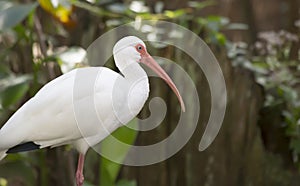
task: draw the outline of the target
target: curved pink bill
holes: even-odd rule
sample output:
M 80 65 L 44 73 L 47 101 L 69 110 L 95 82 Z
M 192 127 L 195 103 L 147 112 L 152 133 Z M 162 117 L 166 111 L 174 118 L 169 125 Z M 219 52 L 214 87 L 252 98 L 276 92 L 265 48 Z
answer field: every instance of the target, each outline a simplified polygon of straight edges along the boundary
M 150 68 L 166 82 L 176 95 L 179 101 L 183 112 L 185 112 L 185 105 L 181 96 L 177 88 L 171 79 L 168 75 L 158 64 L 148 53 L 144 55 L 142 55 L 141 62 L 142 63 L 146 65 Z

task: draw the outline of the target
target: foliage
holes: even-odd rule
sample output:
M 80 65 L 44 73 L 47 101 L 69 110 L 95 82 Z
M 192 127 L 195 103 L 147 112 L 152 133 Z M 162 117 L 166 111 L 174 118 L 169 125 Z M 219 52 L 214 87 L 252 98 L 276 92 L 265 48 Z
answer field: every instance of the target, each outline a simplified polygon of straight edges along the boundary
M 37 5 L 37 3 L 33 3 L 24 5 L 20 5 L 16 4 L 14 5 L 11 3 L 6 1 L 2 1 L 1 3 L 2 7 L 0 8 L 5 7 L 7 8 L 3 8 L 0 14 L 0 30 L 3 31 L 3 30 L 8 29 L 15 26 L 20 22 L 25 19 L 25 18 Z
M 103 154 L 109 155 L 115 159 L 119 160 L 119 162 L 123 162 L 129 149 L 129 147 L 125 147 L 121 144 L 123 143 L 128 144 L 133 144 L 136 138 L 137 134 L 137 132 L 124 126 L 119 129 L 112 134 L 112 135 L 107 137 L 101 144 L 101 151 L 105 153 Z M 117 177 L 119 172 L 121 168 L 121 165 L 103 157 L 101 157 L 101 172 L 100 181 L 101 185 L 110 186 L 114 186 L 117 180 Z M 125 180 L 120 180 L 117 184 L 117 185 L 122 186 L 136 186 L 135 182 L 133 182 Z M 133 119 L 128 125 L 132 127 L 136 127 L 137 125 L 137 119 Z M 114 139 L 114 138 L 118 139 L 118 144 Z M 110 148 L 113 146 L 115 148 Z
M 300 66 L 299 62 L 300 58 L 300 51 L 297 45 L 299 46 L 300 40 L 300 33 L 292 33 L 282 30 L 277 32 L 273 31 L 268 31 L 259 33 L 258 40 L 253 47 L 248 47 L 245 43 L 231 44 L 228 56 L 233 59 L 234 65 L 240 65 L 255 72 L 256 80 L 260 85 L 262 85 L 265 91 L 265 98 L 264 107 L 275 108 L 279 105 L 283 105 L 281 112 L 284 119 L 283 124 L 283 128 L 287 137 L 289 138 L 290 146 L 293 156 L 293 160 L 296 164 L 300 165 L 299 159 L 300 155 L 300 106 L 299 95 L 300 91 L 299 87 L 300 79 Z

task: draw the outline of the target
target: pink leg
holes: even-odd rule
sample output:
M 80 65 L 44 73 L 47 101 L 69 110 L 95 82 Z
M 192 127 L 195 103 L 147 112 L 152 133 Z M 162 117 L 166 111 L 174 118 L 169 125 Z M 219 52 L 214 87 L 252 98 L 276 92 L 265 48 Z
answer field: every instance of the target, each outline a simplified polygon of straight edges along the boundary
M 84 154 L 79 154 L 78 164 L 76 174 L 76 182 L 77 186 L 82 186 L 84 181 L 83 171 L 84 163 Z

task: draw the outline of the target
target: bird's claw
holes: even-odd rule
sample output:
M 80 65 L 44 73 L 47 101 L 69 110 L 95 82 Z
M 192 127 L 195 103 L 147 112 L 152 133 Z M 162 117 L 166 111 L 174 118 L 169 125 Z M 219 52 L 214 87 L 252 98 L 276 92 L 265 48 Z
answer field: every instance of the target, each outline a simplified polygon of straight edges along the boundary
M 84 181 L 84 177 L 82 173 L 80 172 L 76 172 L 76 185 L 78 186 L 82 186 Z

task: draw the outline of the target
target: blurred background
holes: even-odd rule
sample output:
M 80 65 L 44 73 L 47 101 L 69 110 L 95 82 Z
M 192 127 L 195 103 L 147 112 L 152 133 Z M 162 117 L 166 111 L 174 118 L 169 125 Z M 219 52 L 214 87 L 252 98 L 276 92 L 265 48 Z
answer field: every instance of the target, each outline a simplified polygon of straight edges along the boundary
M 154 55 L 164 57 L 176 62 L 188 72 L 197 87 L 201 104 L 201 111 L 198 127 L 191 139 L 177 154 L 165 161 L 157 164 L 141 167 L 120 166 L 100 156 L 91 149 L 87 154 L 85 168 L 85 186 L 198 186 L 218 186 L 222 185 L 237 186 L 286 186 L 297 186 L 300 182 L 300 103 L 299 98 L 300 84 L 300 2 L 296 0 L 217 0 L 213 1 L 165 0 L 60 0 L 21 0 L 5 1 L 0 0 L 0 127 L 25 102 L 33 96 L 45 84 L 56 77 L 75 68 L 81 67 L 87 47 L 103 33 L 122 24 L 140 20 L 163 20 L 173 22 L 185 27 L 198 35 L 209 45 L 219 62 L 225 78 L 228 94 L 227 109 L 223 125 L 217 137 L 210 147 L 202 153 L 197 149 L 210 113 L 210 94 L 207 81 L 200 68 L 181 52 L 172 46 L 152 47 L 150 52 Z M 51 149 L 45 149 L 37 151 L 10 155 L 0 162 L 0 186 L 21 186 L 26 185 L 47 186 L 53 185 L 66 186 L 73 185 L 78 153 L 68 146 Z M 151 79 L 151 96 L 160 96 L 165 100 L 168 107 L 167 114 L 162 124 L 155 129 L 147 132 L 137 132 L 123 128 L 113 133 L 116 137 L 129 144 L 143 145 L 156 143 L 166 138 L 176 126 L 180 112 L 176 98 L 160 79 Z M 150 115 L 147 104 L 138 116 L 142 118 Z M 121 159 L 126 156 L 126 150 L 118 153 Z M 105 148 L 119 148 L 109 146 L 109 140 L 104 143 Z

